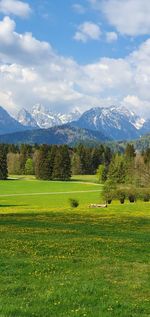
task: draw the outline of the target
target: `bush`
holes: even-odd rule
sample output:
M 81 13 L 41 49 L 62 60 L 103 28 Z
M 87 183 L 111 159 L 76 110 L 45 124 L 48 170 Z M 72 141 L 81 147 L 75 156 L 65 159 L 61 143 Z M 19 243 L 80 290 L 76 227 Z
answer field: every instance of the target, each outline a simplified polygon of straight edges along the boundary
M 119 199 L 120 203 L 123 204 L 124 204 L 125 198 L 126 198 L 126 194 L 125 190 L 121 189 L 118 189 L 116 194 L 116 198 Z
M 71 208 L 72 206 L 72 208 L 76 208 L 80 205 L 79 204 L 78 200 L 70 198 L 69 200 Z
M 140 194 L 140 199 L 141 199 L 145 202 L 149 202 L 150 200 L 150 190 L 148 189 L 141 189 Z
M 133 203 L 136 201 L 137 197 L 137 191 L 135 187 L 131 187 L 127 189 L 127 195 L 130 202 Z

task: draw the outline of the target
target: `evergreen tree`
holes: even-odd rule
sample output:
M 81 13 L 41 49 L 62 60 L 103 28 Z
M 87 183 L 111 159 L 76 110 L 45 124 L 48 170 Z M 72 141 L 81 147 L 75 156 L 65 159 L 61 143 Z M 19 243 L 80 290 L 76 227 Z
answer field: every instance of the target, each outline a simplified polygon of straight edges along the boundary
M 108 179 L 115 183 L 122 184 L 120 183 L 125 183 L 126 179 L 126 164 L 123 156 L 117 154 L 115 155 L 114 155 L 110 164 L 108 172 Z
M 98 146 L 100 147 L 94 147 L 91 154 L 91 158 L 92 162 L 91 161 L 92 167 L 92 173 L 95 174 L 100 164 L 101 165 L 104 161 L 104 149 L 103 145 Z
M 6 147 L 4 145 L 0 145 L 0 179 L 2 180 L 6 180 L 8 176 L 7 163 L 7 156 Z
M 53 179 L 53 173 L 54 165 L 55 157 L 57 152 L 57 148 L 59 148 L 55 145 L 52 145 L 48 155 L 49 163 L 49 178 L 52 179 Z
M 57 152 L 55 157 L 53 171 L 53 176 L 52 174 L 53 179 L 63 180 L 69 180 L 71 176 L 71 161 L 69 153 L 69 150 L 67 146 L 65 145 L 61 146 L 57 149 Z
M 35 161 L 35 172 L 36 178 L 46 180 L 50 180 L 51 178 L 50 162 L 49 155 L 49 146 L 45 145 L 42 145 L 38 151 L 36 152 Z
M 104 183 L 107 179 L 107 169 L 105 165 L 103 164 L 99 165 L 99 166 L 96 173 L 97 178 L 99 183 Z
M 112 154 L 111 150 L 107 145 L 104 150 L 104 162 L 106 166 L 110 166 L 109 165 L 112 159 Z
M 135 151 L 134 146 L 133 144 L 127 144 L 125 151 L 125 156 L 127 160 L 133 160 L 134 159 L 136 155 Z
M 80 165 L 80 174 L 83 175 L 88 174 L 87 169 L 87 154 L 86 149 L 84 145 L 80 144 L 77 148 L 77 154 L 79 155 Z

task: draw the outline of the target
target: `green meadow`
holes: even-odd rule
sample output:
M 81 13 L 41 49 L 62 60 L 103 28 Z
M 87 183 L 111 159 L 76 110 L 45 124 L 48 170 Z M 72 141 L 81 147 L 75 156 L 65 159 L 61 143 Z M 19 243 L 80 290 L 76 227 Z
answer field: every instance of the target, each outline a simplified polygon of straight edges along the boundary
M 149 265 L 149 228 L 150 204 L 139 201 L 133 204 L 126 202 L 123 206 L 116 202 L 104 209 L 90 209 L 88 204 L 102 202 L 101 194 L 102 185 L 96 184 L 95 176 L 77 176 L 70 182 L 57 182 L 37 181 L 32 177 L 28 177 L 5 181 L 0 181 L 0 317 L 74 317 L 78 316 L 97 317 L 146 317 L 150 316 Z M 75 198 L 79 200 L 79 207 L 74 209 L 70 207 L 69 198 Z

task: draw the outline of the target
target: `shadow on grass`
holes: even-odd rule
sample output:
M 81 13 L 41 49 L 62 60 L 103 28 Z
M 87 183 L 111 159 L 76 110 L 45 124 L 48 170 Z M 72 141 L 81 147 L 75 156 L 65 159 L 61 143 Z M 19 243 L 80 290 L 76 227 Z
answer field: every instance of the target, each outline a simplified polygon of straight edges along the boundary
M 4 208 L 13 207 L 24 207 L 29 206 L 27 204 L 21 205 L 23 204 L 3 204 L 5 205 L 1 204 L 0 203 L 0 208 Z

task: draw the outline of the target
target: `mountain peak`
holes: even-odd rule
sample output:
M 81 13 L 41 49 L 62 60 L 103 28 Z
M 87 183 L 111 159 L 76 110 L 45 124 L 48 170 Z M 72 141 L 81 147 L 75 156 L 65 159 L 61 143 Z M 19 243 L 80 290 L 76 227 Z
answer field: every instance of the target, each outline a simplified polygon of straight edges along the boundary
M 112 138 L 117 140 L 126 139 L 132 139 L 137 138 L 139 134 L 138 132 L 138 128 L 140 129 L 142 125 L 143 119 L 140 118 L 135 114 L 124 107 L 112 105 L 113 106 L 107 107 L 96 107 L 92 108 L 84 113 L 82 115 L 78 121 L 74 124 L 82 128 L 86 128 L 92 130 L 100 131 L 105 135 Z

